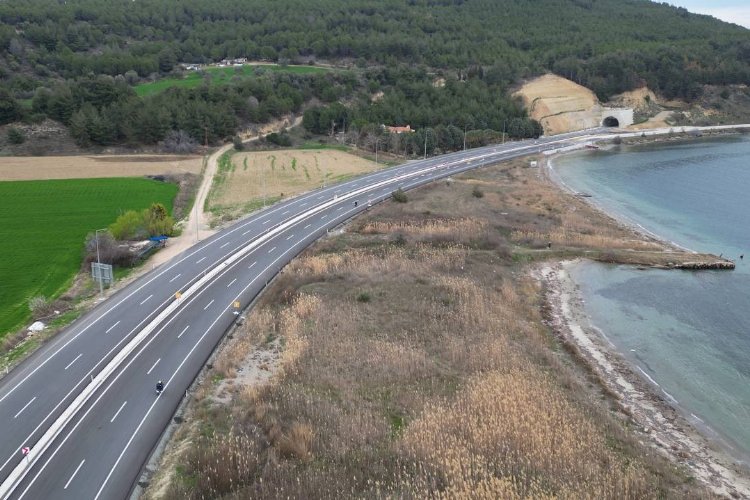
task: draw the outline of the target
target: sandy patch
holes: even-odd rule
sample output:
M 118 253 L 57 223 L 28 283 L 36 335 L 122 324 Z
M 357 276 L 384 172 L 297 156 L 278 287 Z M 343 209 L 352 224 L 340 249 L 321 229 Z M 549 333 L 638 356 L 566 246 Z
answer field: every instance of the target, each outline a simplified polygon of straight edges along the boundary
M 546 134 L 554 134 L 598 126 L 601 115 L 601 107 L 595 94 L 589 89 L 564 78 L 548 73 L 525 84 L 514 95 L 521 97 L 532 118 L 540 122 L 544 128 Z
M 0 181 L 88 178 L 125 177 L 189 173 L 200 174 L 203 163 L 202 156 L 143 155 L 93 156 L 0 157 Z
M 216 197 L 211 200 L 212 205 L 229 206 L 245 203 L 251 200 L 264 198 L 287 197 L 320 187 L 325 182 L 329 184 L 340 180 L 344 177 L 370 172 L 381 166 L 371 161 L 338 150 L 280 150 L 276 151 L 239 153 L 232 156 L 234 169 L 219 189 Z
M 732 459 L 717 449 L 672 407 L 652 389 L 588 322 L 575 284 L 569 276 L 568 268 L 576 262 L 565 262 L 554 266 L 546 265 L 535 273 L 543 281 L 552 313 L 550 319 L 552 328 L 561 339 L 576 350 L 582 359 L 586 360 L 605 386 L 617 395 L 619 404 L 639 427 L 644 442 L 649 443 L 675 462 L 684 466 L 715 493 L 734 498 L 750 498 L 750 482 L 747 471 L 738 467 Z

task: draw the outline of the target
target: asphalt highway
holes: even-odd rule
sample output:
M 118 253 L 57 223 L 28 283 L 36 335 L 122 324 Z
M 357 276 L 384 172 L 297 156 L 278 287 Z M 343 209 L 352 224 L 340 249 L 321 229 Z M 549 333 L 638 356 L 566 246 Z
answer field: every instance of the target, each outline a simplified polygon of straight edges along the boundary
M 292 198 L 256 213 L 205 240 L 123 288 L 65 330 L 0 381 L 0 498 L 54 499 L 125 498 L 130 493 L 148 457 L 195 377 L 241 310 L 245 308 L 292 258 L 331 229 L 372 205 L 387 199 L 399 187 L 407 190 L 460 172 L 521 156 L 573 145 L 602 130 L 595 130 L 479 148 L 417 161 L 380 171 Z M 164 380 L 165 390 L 158 396 L 154 390 L 157 380 Z M 24 456 L 23 447 L 31 450 Z

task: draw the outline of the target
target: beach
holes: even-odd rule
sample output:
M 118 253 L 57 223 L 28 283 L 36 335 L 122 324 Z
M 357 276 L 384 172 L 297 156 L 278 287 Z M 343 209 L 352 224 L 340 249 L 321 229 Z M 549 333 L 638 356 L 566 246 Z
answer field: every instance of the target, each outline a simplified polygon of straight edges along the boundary
M 577 287 L 569 275 L 569 269 L 580 261 L 564 261 L 556 264 L 546 264 L 536 269 L 535 274 L 542 280 L 551 312 L 549 320 L 557 336 L 587 362 L 605 388 L 615 395 L 622 410 L 634 422 L 633 431 L 641 436 L 642 442 L 659 450 L 675 462 L 686 467 L 715 493 L 735 498 L 750 497 L 750 471 L 737 463 L 696 429 L 647 382 L 634 371 L 632 367 L 588 321 Z
M 589 366 L 601 383 L 614 397 L 634 432 L 644 444 L 651 446 L 670 458 L 674 463 L 682 465 L 716 494 L 734 498 L 750 498 L 750 470 L 745 462 L 729 453 L 730 448 L 711 427 L 679 404 L 659 383 L 624 354 L 607 336 L 609 332 L 599 330 L 592 322 L 586 309 L 581 288 L 571 276 L 585 261 L 576 259 L 538 265 L 532 272 L 543 284 L 549 309 L 549 323 L 561 341 Z M 548 162 L 543 175 L 560 189 L 576 195 L 597 211 L 614 218 L 625 227 L 641 234 L 644 240 L 652 241 L 657 240 L 677 254 L 689 253 L 687 246 L 694 247 L 694 242 L 688 240 L 687 245 L 676 243 L 673 234 L 650 231 L 638 222 L 592 197 L 581 197 L 576 188 L 567 185 Z M 698 246 L 702 252 L 712 249 Z M 645 274 L 643 280 L 649 279 Z

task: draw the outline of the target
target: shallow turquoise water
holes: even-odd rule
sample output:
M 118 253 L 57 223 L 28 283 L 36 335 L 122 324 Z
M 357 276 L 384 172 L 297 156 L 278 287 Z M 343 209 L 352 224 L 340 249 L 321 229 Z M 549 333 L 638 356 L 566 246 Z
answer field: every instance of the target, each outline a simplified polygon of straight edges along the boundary
M 618 216 L 688 248 L 720 254 L 738 260 L 736 271 L 641 271 L 630 267 L 586 264 L 573 268 L 573 278 L 580 285 L 587 313 L 595 326 L 664 393 L 665 398 L 676 404 L 698 425 L 722 440 L 738 458 L 745 460 L 750 453 L 750 222 L 750 137 L 726 137 L 682 143 L 660 144 L 574 154 L 556 161 L 554 169 L 563 182 L 573 189 L 591 194 L 592 201 Z

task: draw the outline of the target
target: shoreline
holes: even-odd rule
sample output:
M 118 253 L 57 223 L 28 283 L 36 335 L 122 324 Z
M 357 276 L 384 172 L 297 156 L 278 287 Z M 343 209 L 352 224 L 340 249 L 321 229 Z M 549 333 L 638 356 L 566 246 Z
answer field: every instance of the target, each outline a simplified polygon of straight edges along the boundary
M 639 428 L 633 430 L 645 443 L 659 450 L 675 463 L 685 467 L 715 493 L 733 498 L 750 496 L 750 464 L 728 450 L 731 446 L 713 429 L 687 409 L 680 406 L 659 384 L 626 358 L 607 337 L 605 333 L 590 323 L 585 311 L 579 288 L 569 273 L 569 268 L 581 264 L 581 258 L 540 265 L 532 273 L 543 284 L 546 302 L 551 310 L 550 323 L 556 335 L 589 365 L 603 386 L 615 395 L 618 406 Z M 582 200 L 593 209 L 611 218 L 624 227 L 648 239 L 664 245 L 666 251 L 696 254 L 695 250 L 687 248 L 650 231 L 623 215 L 612 211 L 568 186 L 555 171 L 553 160 L 566 152 L 561 151 L 547 157 L 547 164 L 542 166 L 542 176 L 557 188 Z M 654 136 L 637 142 L 641 144 L 665 142 L 664 137 Z M 690 141 L 706 137 L 681 137 Z M 687 414 L 695 416 L 696 422 L 691 422 Z
M 577 353 L 579 357 L 587 363 L 604 387 L 616 396 L 615 402 L 637 427 L 632 430 L 644 444 L 657 449 L 676 464 L 683 466 L 715 493 L 733 498 L 750 497 L 750 466 L 743 464 L 722 447 L 719 439 L 713 439 L 686 418 L 680 411 L 667 401 L 668 397 L 660 395 L 652 385 L 635 371 L 638 367 L 632 364 L 588 321 L 578 289 L 569 272 L 570 267 L 578 265 L 581 259 L 540 265 L 532 272 L 543 284 L 545 299 L 551 311 L 549 322 L 556 336 Z

